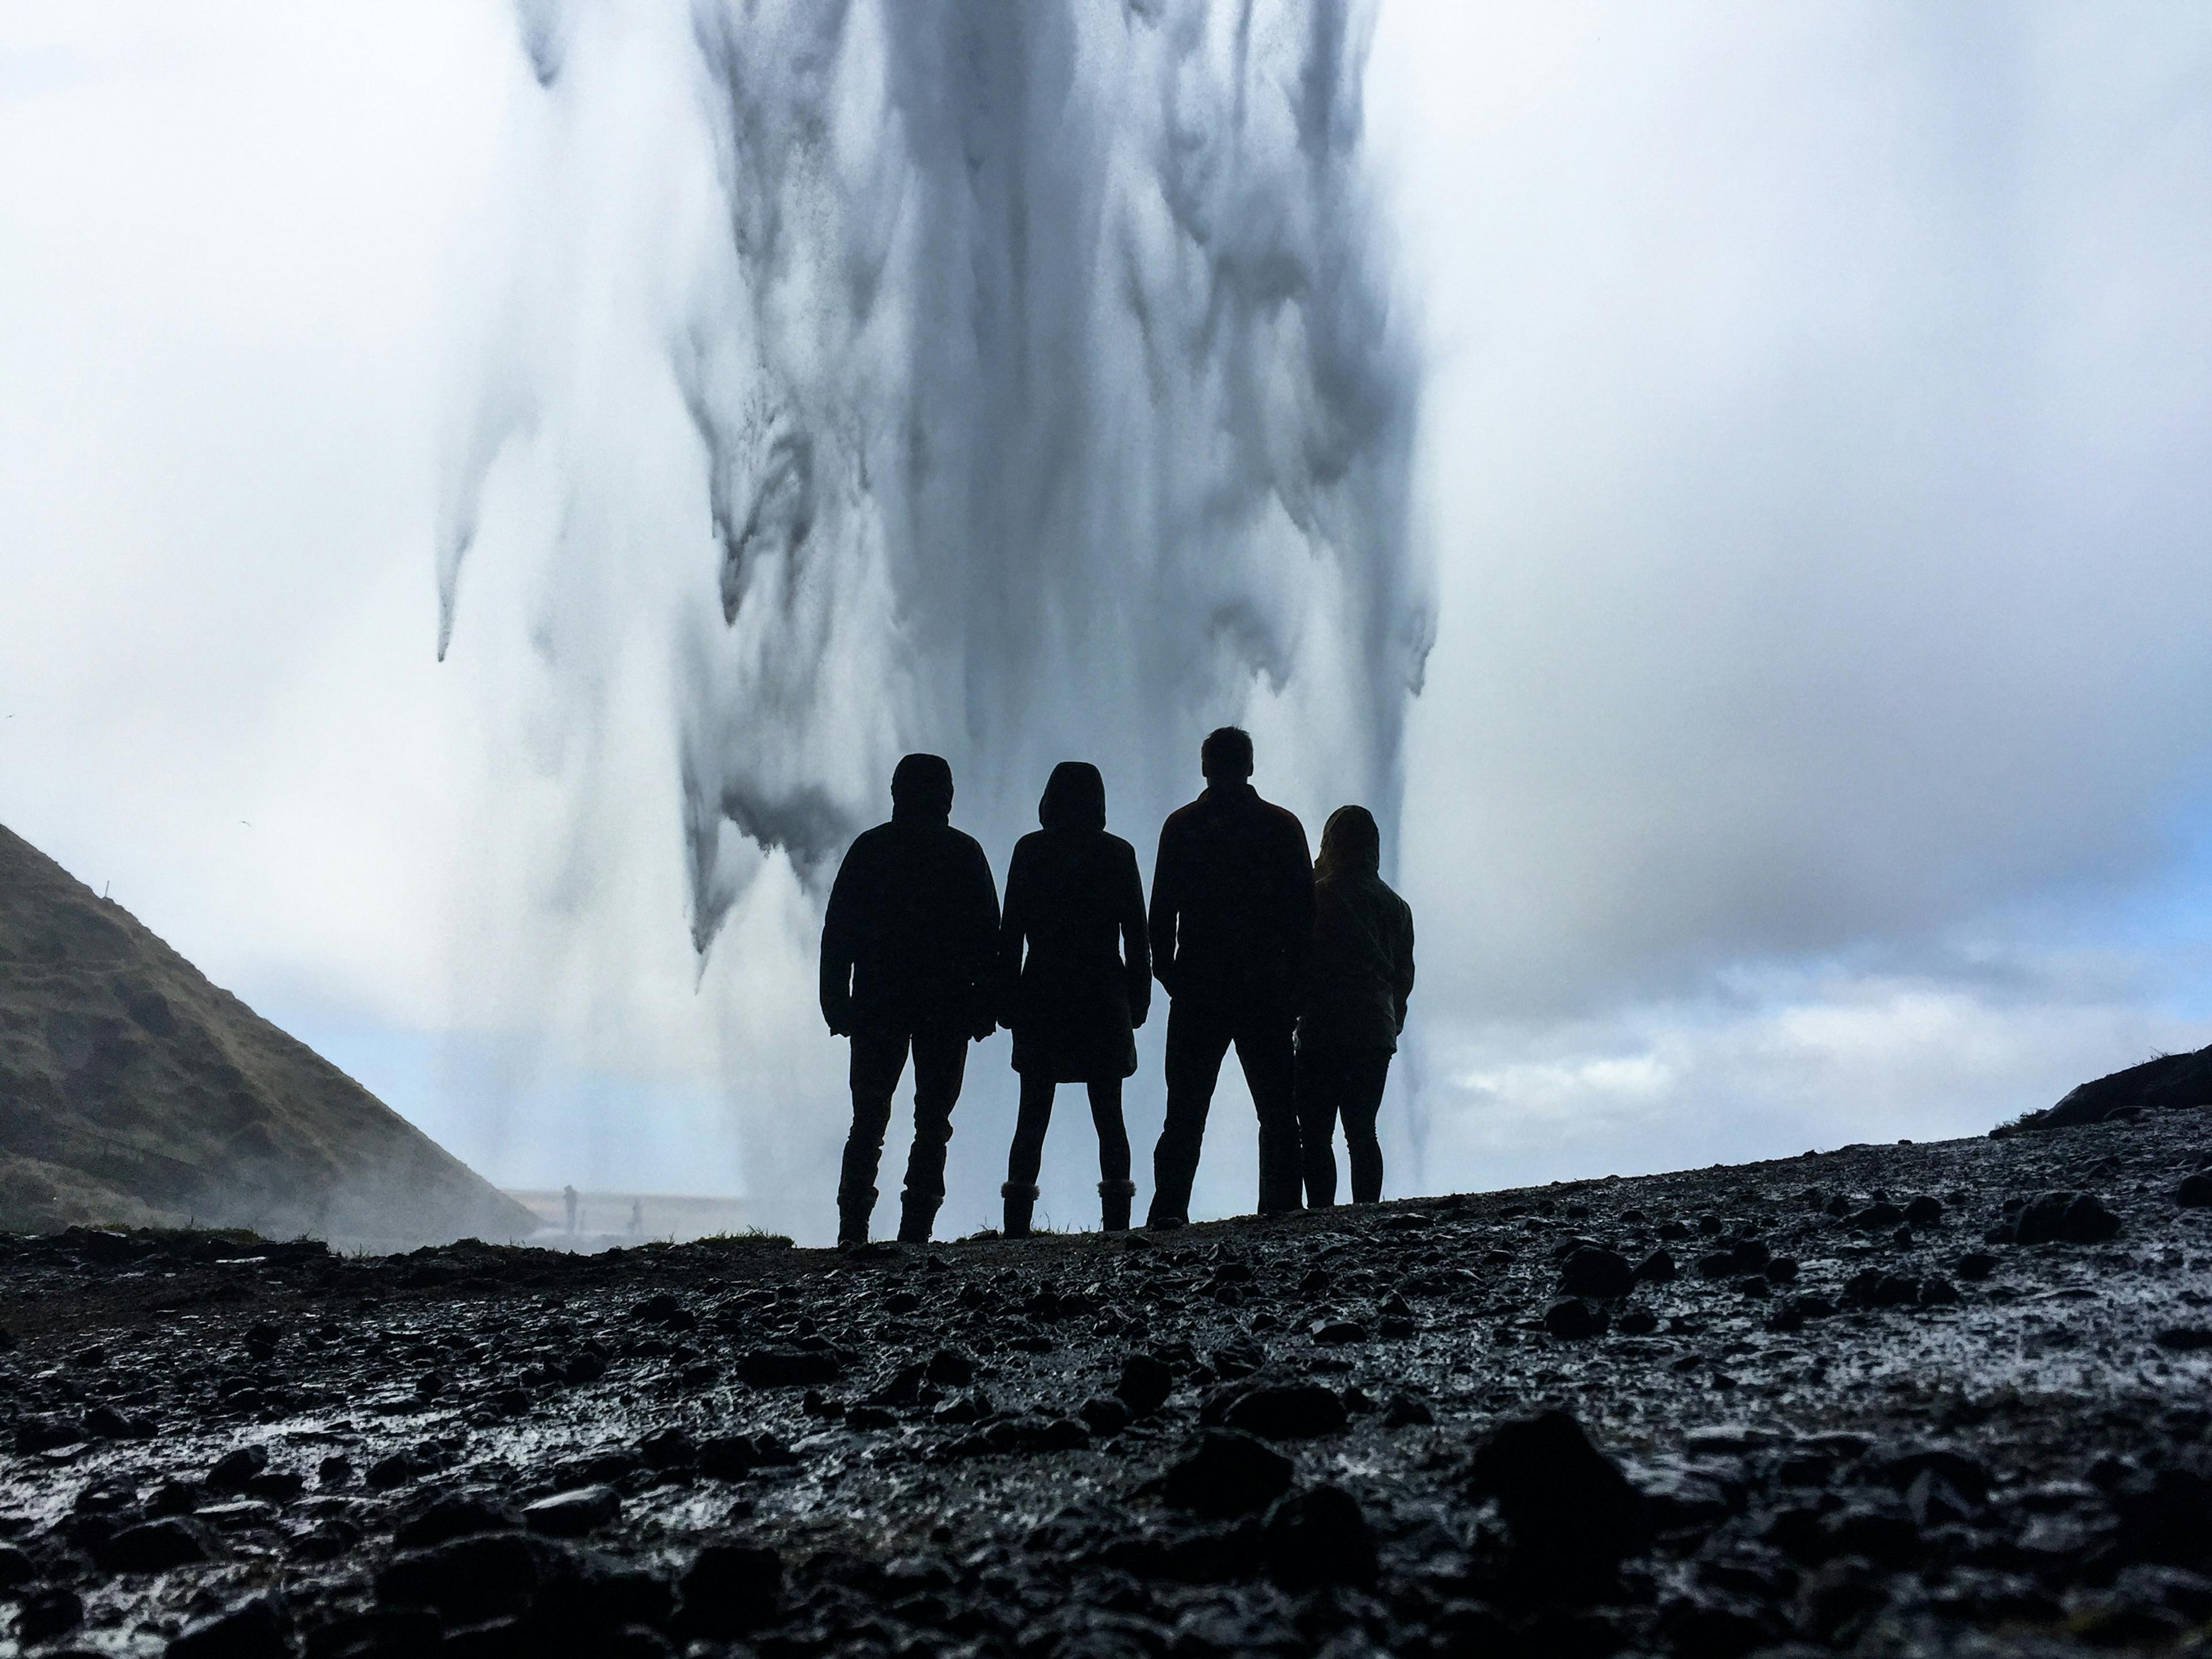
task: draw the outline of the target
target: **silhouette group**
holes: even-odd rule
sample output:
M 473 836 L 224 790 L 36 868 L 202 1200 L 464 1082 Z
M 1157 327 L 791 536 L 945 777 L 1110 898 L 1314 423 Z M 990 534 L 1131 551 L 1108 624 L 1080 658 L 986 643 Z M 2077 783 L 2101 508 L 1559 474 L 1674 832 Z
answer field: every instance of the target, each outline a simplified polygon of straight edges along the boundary
M 915 1133 L 902 1195 L 899 1239 L 927 1242 L 943 1199 L 946 1152 L 970 1042 L 1010 1028 L 1020 1109 L 1002 1192 L 1006 1236 L 1030 1232 L 1045 1139 L 1058 1084 L 1084 1084 L 1098 1139 L 1102 1224 L 1109 1231 L 1129 1226 L 1135 1189 L 1121 1098 L 1156 979 L 1169 994 L 1165 1121 L 1155 1149 L 1148 1228 L 1184 1225 L 1212 1097 L 1224 1059 L 1233 1044 L 1257 1109 L 1261 1214 L 1329 1206 L 1336 1200 L 1335 1129 L 1342 1122 L 1354 1202 L 1376 1202 L 1383 1177 L 1376 1119 L 1413 980 L 1412 912 L 1379 876 L 1380 831 L 1364 807 L 1341 806 L 1328 819 L 1316 862 L 1297 817 L 1255 793 L 1249 735 L 1224 726 L 1200 746 L 1205 790 L 1162 825 L 1148 908 L 1134 848 L 1108 831 L 1105 782 L 1095 765 L 1069 760 L 1054 769 L 1039 805 L 1040 829 L 1018 842 L 1007 869 L 1004 909 L 979 843 L 949 823 L 955 788 L 949 763 L 935 755 L 908 755 L 893 772 L 891 818 L 855 839 L 833 884 L 821 939 L 821 1006 L 830 1031 L 850 1039 L 853 1115 L 837 1190 L 840 1244 L 866 1242 L 895 1092 L 910 1056 L 915 1075 Z

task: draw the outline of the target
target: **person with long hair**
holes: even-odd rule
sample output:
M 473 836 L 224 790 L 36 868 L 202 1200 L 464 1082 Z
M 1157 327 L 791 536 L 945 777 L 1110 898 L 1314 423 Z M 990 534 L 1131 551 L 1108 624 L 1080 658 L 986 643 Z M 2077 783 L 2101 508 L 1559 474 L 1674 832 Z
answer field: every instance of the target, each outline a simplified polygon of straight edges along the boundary
M 1002 1020 L 1013 1032 L 1012 1066 L 1021 1075 L 1018 1117 L 1003 1191 L 1005 1236 L 1028 1236 L 1039 1190 L 1036 1182 L 1057 1084 L 1085 1084 L 1099 1143 L 1102 1224 L 1110 1231 L 1127 1229 L 1134 1189 L 1121 1100 L 1122 1081 L 1137 1068 L 1133 1031 L 1148 1016 L 1152 970 L 1143 891 L 1133 848 L 1107 831 L 1105 788 L 1097 766 L 1071 760 L 1054 767 L 1039 805 L 1040 829 L 1018 842 L 1008 868 L 1001 929 L 1000 977 L 1008 994 Z
M 1332 1141 L 1340 1117 L 1349 1154 L 1352 1198 L 1355 1203 L 1376 1203 L 1381 1195 L 1384 1164 L 1376 1127 L 1389 1065 L 1403 1026 L 1414 977 L 1413 918 L 1408 904 L 1381 879 L 1379 827 L 1365 808 L 1348 804 L 1326 821 L 1316 867 L 1314 931 L 1297 1042 L 1295 1086 L 1307 1206 L 1328 1207 L 1335 1202 L 1337 1171 Z

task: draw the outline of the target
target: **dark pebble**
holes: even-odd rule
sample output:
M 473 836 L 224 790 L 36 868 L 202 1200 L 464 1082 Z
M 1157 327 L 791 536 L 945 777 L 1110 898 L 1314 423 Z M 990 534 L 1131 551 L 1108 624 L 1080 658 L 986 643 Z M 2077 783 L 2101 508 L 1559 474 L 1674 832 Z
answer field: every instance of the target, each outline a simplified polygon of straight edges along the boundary
M 1565 1295 L 1578 1297 L 1617 1297 L 1627 1295 L 1638 1279 L 1635 1270 L 1625 1257 L 1612 1249 L 1586 1245 L 1574 1250 L 1566 1259 L 1561 1273 L 1561 1289 Z
M 1206 1515 L 1225 1516 L 1258 1510 L 1285 1492 L 1291 1483 L 1293 1467 L 1290 1460 L 1248 1435 L 1229 1431 L 1208 1431 L 1194 1452 L 1167 1470 L 1162 1496 L 1170 1505 Z
M 1285 1496 L 1269 1509 L 1262 1531 L 1262 1546 L 1269 1575 L 1282 1589 L 1301 1594 L 1317 1585 L 1342 1584 L 1363 1588 L 1373 1585 L 1376 1574 L 1376 1544 L 1375 1534 L 1356 1499 L 1340 1487 L 1326 1484 Z
M 206 1550 L 191 1528 L 183 1520 L 171 1516 L 126 1528 L 109 1538 L 95 1553 L 100 1565 L 110 1572 L 155 1572 L 206 1559 Z
M 1338 1431 L 1346 1425 L 1349 1416 L 1341 1398 L 1326 1385 L 1310 1382 L 1253 1389 L 1235 1400 L 1224 1417 L 1228 1427 L 1267 1438 L 1310 1437 Z
M 1128 1356 L 1124 1361 L 1115 1391 L 1133 1416 L 1140 1419 L 1156 1411 L 1167 1401 L 1173 1386 L 1173 1370 L 1164 1360 L 1148 1353 Z
M 2022 1245 L 2048 1243 L 2097 1243 L 2114 1237 L 2120 1230 L 2120 1221 L 2092 1194 L 2072 1191 L 2052 1191 L 2036 1195 L 2022 1208 L 2014 1226 L 2014 1240 Z
M 253 1597 L 231 1608 L 187 1626 L 166 1648 L 167 1659 L 286 1659 L 293 1652 L 289 1620 L 278 1596 L 265 1595 Z

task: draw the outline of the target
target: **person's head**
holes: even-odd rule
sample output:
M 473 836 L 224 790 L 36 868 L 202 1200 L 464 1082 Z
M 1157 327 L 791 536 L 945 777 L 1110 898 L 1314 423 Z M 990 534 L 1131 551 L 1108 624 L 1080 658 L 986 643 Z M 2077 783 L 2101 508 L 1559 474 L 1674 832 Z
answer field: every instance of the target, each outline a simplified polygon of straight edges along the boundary
M 896 766 L 891 782 L 894 819 L 943 822 L 948 819 L 954 796 L 952 773 L 948 762 L 937 755 L 919 753 L 906 755 Z
M 1254 769 L 1253 746 L 1249 733 L 1236 726 L 1224 726 L 1209 732 L 1201 744 L 1201 772 L 1210 784 L 1233 784 L 1249 781 Z
M 1340 874 L 1378 872 L 1381 846 L 1378 825 L 1364 807 L 1348 804 L 1333 812 L 1325 823 L 1316 866 L 1316 879 L 1324 879 Z
M 1106 798 L 1103 777 L 1097 766 L 1086 762 L 1067 761 L 1058 763 L 1050 775 L 1038 808 L 1040 823 L 1047 830 L 1078 829 L 1103 830 L 1106 822 Z

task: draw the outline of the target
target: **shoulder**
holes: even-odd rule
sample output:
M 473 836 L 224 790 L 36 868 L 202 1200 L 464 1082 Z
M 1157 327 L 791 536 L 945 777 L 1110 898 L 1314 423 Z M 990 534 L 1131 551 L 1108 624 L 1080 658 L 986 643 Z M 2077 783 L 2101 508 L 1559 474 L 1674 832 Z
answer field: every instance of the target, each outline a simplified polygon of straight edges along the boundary
M 843 861 L 846 867 L 866 865 L 884 856 L 891 848 L 893 824 L 885 823 L 862 831 L 849 845 Z
M 947 839 L 945 843 L 956 856 L 968 861 L 988 864 L 988 859 L 979 842 L 965 832 L 947 825 L 944 832 Z
M 1261 799 L 1258 802 L 1263 820 L 1273 832 L 1287 842 L 1293 840 L 1302 848 L 1306 845 L 1306 835 L 1302 823 L 1292 811 L 1276 804 Z

